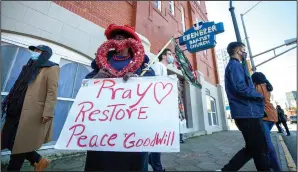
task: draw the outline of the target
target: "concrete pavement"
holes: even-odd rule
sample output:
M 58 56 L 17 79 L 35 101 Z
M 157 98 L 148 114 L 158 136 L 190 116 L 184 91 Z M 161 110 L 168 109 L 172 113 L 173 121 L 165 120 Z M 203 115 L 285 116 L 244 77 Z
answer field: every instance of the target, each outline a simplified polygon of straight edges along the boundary
M 223 167 L 232 157 L 236 152 L 244 146 L 244 142 L 241 133 L 238 131 L 223 131 L 225 132 L 212 133 L 214 134 L 196 137 L 189 139 L 187 139 L 185 144 L 181 144 L 181 152 L 177 153 L 162 153 L 162 163 L 167 171 L 214 171 Z M 62 158 L 54 158 L 50 166 L 46 171 L 83 171 L 84 168 L 85 156 L 84 152 L 80 152 L 75 155 L 69 156 L 65 156 Z M 280 159 L 282 166 L 285 171 L 288 171 L 285 161 L 283 157 L 283 153 L 282 149 L 278 146 L 276 137 L 276 133 L 272 134 L 272 139 Z M 252 160 L 251 159 L 240 171 L 257 171 Z M 21 170 L 31 171 L 34 169 L 27 164 Z
M 201 136 L 197 138 L 194 138 L 187 140 L 187 143 L 181 145 L 181 153 L 166 153 L 162 155 L 162 161 L 164 166 L 166 170 L 171 171 L 213 171 L 221 168 L 231 159 L 234 154 L 244 146 L 244 142 L 241 133 L 238 131 L 227 131 L 225 132 L 221 132 L 210 135 Z M 240 171 L 256 171 L 253 161 L 254 160 L 250 160 Z M 275 147 L 278 154 L 282 154 L 283 153 L 277 142 L 276 134 L 273 134 L 272 137 L 273 143 Z M 283 170 L 289 171 L 286 166 L 285 159 L 281 156 L 279 156 Z
M 296 164 L 297 167 L 297 124 L 288 124 L 289 129 L 291 133 L 291 136 L 289 136 L 283 135 L 283 139 L 293 159 Z

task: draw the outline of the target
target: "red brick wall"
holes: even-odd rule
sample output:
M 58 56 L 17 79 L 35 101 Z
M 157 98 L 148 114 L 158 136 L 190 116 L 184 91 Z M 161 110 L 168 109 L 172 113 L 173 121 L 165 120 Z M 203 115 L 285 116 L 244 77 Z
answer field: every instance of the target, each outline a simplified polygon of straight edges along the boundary
M 181 14 L 180 7 L 183 7 L 184 11 L 186 30 L 190 28 L 196 20 L 196 18 L 208 22 L 206 9 L 204 1 L 201 1 L 200 5 L 193 1 L 174 1 L 175 6 L 174 17 L 170 12 L 170 8 L 169 1 L 162 1 L 162 8 L 161 12 L 153 6 L 154 1 L 53 1 L 57 4 L 65 8 L 102 27 L 106 28 L 109 24 L 113 23 L 121 25 L 126 24 L 133 26 L 135 26 L 137 32 L 146 37 L 151 42 L 151 52 L 155 54 L 164 46 L 171 36 L 175 35 L 179 36 L 183 34 L 181 22 Z M 187 52 L 185 52 L 189 60 L 195 69 L 199 70 L 204 74 L 206 81 L 214 85 L 215 85 L 219 82 L 216 65 L 214 49 L 209 49 L 207 55 L 205 55 L 201 52 L 192 54 Z M 172 44 L 169 48 L 173 48 Z
M 186 30 L 193 25 L 197 18 L 204 21 L 208 21 L 206 13 L 205 1 L 201 1 L 200 6 L 196 2 L 190 1 L 175 1 L 175 5 L 174 16 L 170 13 L 169 1 L 162 1 L 161 12 L 154 7 L 154 1 L 137 1 L 136 16 L 136 31 L 141 34 L 148 38 L 151 44 L 151 53 L 157 54 L 160 49 L 164 46 L 171 36 L 175 35 L 179 36 L 183 34 L 182 30 L 181 19 L 181 13 L 180 8 L 182 5 L 184 12 Z M 215 57 L 213 50 L 208 50 L 206 57 L 203 52 L 200 52 L 193 54 L 185 52 L 188 58 L 194 68 L 200 70 L 204 74 L 206 81 L 214 85 L 219 83 L 216 64 Z M 173 48 L 173 45 L 168 47 Z
M 134 9 L 134 5 L 133 1 L 52 1 L 59 5 L 76 14 L 102 27 L 106 28 L 109 24 L 113 23 L 122 25 L 126 24 L 130 25 L 134 25 L 135 15 Z

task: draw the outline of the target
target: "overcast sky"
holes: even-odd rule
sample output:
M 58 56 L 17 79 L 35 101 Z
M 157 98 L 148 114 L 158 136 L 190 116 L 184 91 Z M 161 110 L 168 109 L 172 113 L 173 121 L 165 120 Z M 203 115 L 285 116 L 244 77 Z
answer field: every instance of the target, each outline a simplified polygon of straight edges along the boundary
M 297 1 L 263 1 L 254 8 L 251 11 L 244 15 L 244 19 L 251 46 L 252 54 L 255 55 L 275 47 L 284 43 L 284 40 L 298 37 L 297 36 Z M 273 95 L 275 100 L 280 101 L 285 101 L 285 93 L 289 91 L 293 91 L 297 89 L 297 49 L 295 49 L 257 68 L 257 71 L 263 72 L 274 87 Z M 216 49 L 226 48 L 229 43 L 236 40 L 235 33 L 229 9 L 229 1 L 206 1 L 208 14 L 208 19 L 211 21 L 220 22 L 224 22 L 225 32 L 216 36 L 217 44 Z M 233 1 L 233 4 L 241 35 L 243 41 L 245 38 L 241 21 L 240 14 L 245 12 L 259 1 Z M 257 57 L 256 56 L 255 63 L 256 65 L 267 59 L 268 59 L 274 56 L 273 52 Z M 276 51 L 277 54 L 296 45 L 292 45 Z

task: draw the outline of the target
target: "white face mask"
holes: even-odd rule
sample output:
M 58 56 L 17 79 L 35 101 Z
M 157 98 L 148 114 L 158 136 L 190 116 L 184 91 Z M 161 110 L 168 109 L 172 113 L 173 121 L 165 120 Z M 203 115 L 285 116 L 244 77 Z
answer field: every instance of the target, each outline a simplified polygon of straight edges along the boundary
M 170 57 L 169 55 L 167 59 L 169 64 L 173 64 L 174 62 L 174 57 L 171 55 Z
M 32 52 L 31 55 L 31 59 L 33 60 L 37 60 L 41 53 L 37 52 Z

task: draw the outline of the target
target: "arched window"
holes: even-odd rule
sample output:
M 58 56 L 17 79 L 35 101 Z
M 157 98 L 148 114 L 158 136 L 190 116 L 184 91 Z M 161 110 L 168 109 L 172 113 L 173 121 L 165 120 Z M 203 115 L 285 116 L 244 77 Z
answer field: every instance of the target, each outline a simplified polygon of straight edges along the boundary
M 81 82 L 85 77 L 91 70 L 91 68 L 90 67 L 79 63 L 64 59 L 61 59 L 59 64 L 60 68 L 60 73 L 58 85 L 58 96 L 59 98 L 55 110 L 55 115 L 59 115 L 59 117 L 55 118 L 54 119 L 53 140 L 54 141 L 58 140 L 59 136 L 67 117 L 68 113 L 75 98 L 81 86 Z
M 88 65 L 66 59 L 67 57 L 62 57 L 54 52 L 53 56 L 59 56 L 60 75 L 58 85 L 58 100 L 56 104 L 55 111 L 54 125 L 53 132 L 53 140 L 52 144 L 58 139 L 69 111 L 74 100 L 79 90 L 82 81 L 88 73 L 93 69 Z M 1 42 L 1 61 L 2 59 L 1 68 L 1 90 L 1 100 L 3 101 L 5 97 L 9 92 L 19 75 L 21 71 L 23 66 L 27 63 L 30 57 L 31 51 L 24 47 L 28 46 L 27 45 L 23 47 L 5 42 Z
M 23 66 L 27 63 L 30 58 L 30 50 L 15 45 L 3 43 L 2 41 L 1 46 L 1 55 L 2 61 L 1 65 L 2 79 L 1 77 L 2 92 L 9 92 L 9 91 L 12 87 L 14 83 L 17 79 L 21 71 Z

